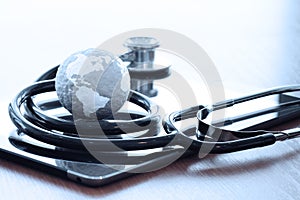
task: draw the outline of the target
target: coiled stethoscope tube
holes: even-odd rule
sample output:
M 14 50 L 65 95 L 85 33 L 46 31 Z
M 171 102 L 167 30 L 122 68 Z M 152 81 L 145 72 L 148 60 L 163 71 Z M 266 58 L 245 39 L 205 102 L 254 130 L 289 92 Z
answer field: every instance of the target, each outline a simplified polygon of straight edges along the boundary
M 9 140 L 16 147 L 24 151 L 37 155 L 66 160 L 89 162 L 101 162 L 89 153 L 101 154 L 101 157 L 110 158 L 104 160 L 112 163 L 125 164 L 132 164 L 144 162 L 163 155 L 180 156 L 200 153 L 203 147 L 209 147 L 207 153 L 213 153 L 217 154 L 234 152 L 273 144 L 277 141 L 294 138 L 300 135 L 300 128 L 281 131 L 251 130 L 250 128 L 236 131 L 225 129 L 228 125 L 262 115 L 284 111 L 281 117 L 287 118 L 292 117 L 299 117 L 299 110 L 300 100 L 291 101 L 277 106 L 209 123 L 207 118 L 217 111 L 248 101 L 272 95 L 300 91 L 300 85 L 282 87 L 239 98 L 224 101 L 208 106 L 199 105 L 169 114 L 162 120 L 159 114 L 159 106 L 152 102 L 148 97 L 154 97 L 159 93 L 154 87 L 154 81 L 168 77 L 170 73 L 170 66 L 158 66 L 154 64 L 155 48 L 159 47 L 159 43 L 155 38 L 141 37 L 128 38 L 124 45 L 131 51 L 118 57 L 123 61 L 131 63 L 127 67 L 130 73 L 132 90 L 127 101 L 143 109 L 146 112 L 120 111 L 112 118 L 90 120 L 84 119 L 78 119 L 70 114 L 64 113 L 58 116 L 49 114 L 48 110 L 57 109 L 63 107 L 57 99 L 51 99 L 41 102 L 34 101 L 36 96 L 49 92 L 55 92 L 55 78 L 59 66 L 52 68 L 38 78 L 35 83 L 25 88 L 19 92 L 9 106 L 9 114 L 18 131 L 11 134 Z M 191 127 L 183 129 L 177 127 L 177 122 L 194 118 L 196 123 Z M 138 154 L 144 150 L 151 150 L 149 154 L 145 153 L 140 156 L 128 156 L 133 152 Z M 118 147 L 112 149 L 112 145 Z
M 126 151 L 139 150 L 167 147 L 170 143 L 179 145 L 184 144 L 190 144 L 188 149 L 195 151 L 200 149 L 203 144 L 212 145 L 213 147 L 210 153 L 226 153 L 274 144 L 277 141 L 299 136 L 300 133 L 298 129 L 289 132 L 283 131 L 279 132 L 261 131 L 230 131 L 219 128 L 213 124 L 208 124 L 203 121 L 211 112 L 231 106 L 235 104 L 270 95 L 296 91 L 300 91 L 300 86 L 294 86 L 284 87 L 240 98 L 225 101 L 209 106 L 197 106 L 184 110 L 172 113 L 164 120 L 163 125 L 166 134 L 162 135 L 156 135 L 134 138 L 116 138 L 80 137 L 75 133 L 63 134 L 51 131 L 51 128 L 45 127 L 48 123 L 48 118 L 44 114 L 41 118 L 41 113 L 35 112 L 38 108 L 32 101 L 32 96 L 45 92 L 54 91 L 54 79 L 57 68 L 57 66 L 44 74 L 38 79 L 36 83 L 26 88 L 19 93 L 9 106 L 9 112 L 12 120 L 19 130 L 23 132 L 29 136 L 46 143 L 65 148 L 77 150 L 81 150 L 85 149 L 83 143 L 88 143 L 89 147 L 96 151 L 110 151 L 111 143 Z M 128 126 L 132 123 L 141 127 L 146 124 L 156 125 L 161 126 L 156 123 L 160 120 L 157 111 L 157 107 L 145 96 L 132 91 L 130 101 L 142 107 L 147 110 L 149 114 L 136 120 L 132 120 L 120 122 Z M 182 131 L 176 128 L 175 123 L 178 121 L 190 118 L 194 118 L 196 115 L 198 119 L 198 124 L 197 129 L 193 128 L 188 131 Z M 62 130 L 74 130 L 74 122 L 70 119 L 61 119 L 57 120 L 49 117 L 50 124 L 54 125 L 57 121 Z M 300 101 L 295 101 L 280 105 L 276 107 L 261 111 L 256 115 L 268 112 L 273 112 L 279 109 L 287 108 L 294 110 L 299 106 Z M 221 139 L 216 140 L 211 136 L 205 134 L 209 127 L 222 132 Z M 110 130 L 113 136 L 118 128 L 114 125 L 109 128 L 110 122 L 103 121 L 109 125 L 105 130 L 108 135 Z M 221 140 L 224 134 L 233 136 L 234 140 L 226 141 Z M 190 137 L 193 129 L 197 136 L 197 140 Z M 59 102 L 47 102 L 51 104 L 59 106 Z M 235 120 L 225 120 L 221 123 L 233 122 Z M 235 119 L 236 121 L 244 119 L 246 117 L 241 115 L 240 119 Z M 25 115 L 20 109 L 25 106 Z

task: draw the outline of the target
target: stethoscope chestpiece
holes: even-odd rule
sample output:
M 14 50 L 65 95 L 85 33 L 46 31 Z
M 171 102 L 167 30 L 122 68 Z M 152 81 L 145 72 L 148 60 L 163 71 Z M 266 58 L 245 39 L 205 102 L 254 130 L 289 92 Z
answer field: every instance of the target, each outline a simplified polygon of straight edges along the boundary
M 164 66 L 155 64 L 154 59 L 155 61 L 155 49 L 160 46 L 159 41 L 154 38 L 150 37 L 132 37 L 125 40 L 124 46 L 128 48 L 131 51 L 120 56 L 123 61 L 130 62 L 128 69 L 130 74 L 131 80 L 131 89 L 141 93 L 147 96 L 152 97 L 156 96 L 158 92 L 153 86 L 154 84 L 154 80 L 164 79 L 170 75 L 170 66 Z

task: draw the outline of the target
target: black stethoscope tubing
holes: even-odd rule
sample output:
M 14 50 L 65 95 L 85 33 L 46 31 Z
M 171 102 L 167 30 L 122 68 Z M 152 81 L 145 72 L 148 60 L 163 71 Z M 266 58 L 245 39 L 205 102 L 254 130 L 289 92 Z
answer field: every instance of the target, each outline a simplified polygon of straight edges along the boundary
M 151 149 L 156 148 L 166 147 L 171 144 L 175 144 L 184 146 L 189 143 L 188 149 L 196 152 L 204 145 L 212 145 L 212 149 L 210 153 L 226 153 L 274 144 L 278 140 L 283 138 L 287 134 L 280 132 L 275 133 L 264 131 L 255 132 L 254 137 L 252 132 L 247 132 L 253 137 L 240 138 L 230 141 L 207 141 L 198 135 L 198 139 L 194 139 L 175 127 L 175 122 L 197 116 L 200 124 L 198 124 L 198 133 L 204 128 L 212 127 L 220 131 L 225 131 L 209 124 L 202 124 L 203 117 L 199 117 L 199 113 L 209 113 L 213 110 L 221 109 L 235 104 L 273 94 L 278 94 L 284 92 L 296 91 L 294 87 L 283 88 L 264 92 L 215 104 L 211 107 L 197 106 L 171 114 L 164 120 L 163 124 L 166 134 L 162 135 L 155 135 L 144 137 L 126 139 L 114 138 L 100 138 L 78 137 L 71 134 L 63 134 L 54 132 L 41 127 L 37 124 L 33 123 L 32 118 L 30 121 L 30 116 L 35 116 L 36 106 L 32 104 L 32 96 L 45 92 L 54 91 L 54 80 L 57 69 L 57 66 L 44 74 L 32 85 L 22 90 L 11 103 L 9 107 L 9 112 L 12 120 L 18 129 L 29 136 L 46 143 L 65 148 L 81 150 L 86 150 L 83 144 L 88 145 L 91 150 L 98 151 L 110 151 L 113 144 L 126 151 Z M 148 99 L 133 92 L 137 96 L 133 101 L 141 106 L 147 105 L 148 110 L 152 109 Z M 25 116 L 20 109 L 25 105 L 27 112 L 32 113 Z M 42 120 L 46 122 L 48 118 L 44 115 Z M 227 131 L 228 134 L 235 134 L 238 132 Z M 56 121 L 52 117 L 52 122 L 55 126 Z M 60 125 L 64 126 L 63 120 L 59 119 L 61 123 Z M 155 113 L 147 120 L 151 120 Z M 38 113 L 40 117 L 42 113 Z

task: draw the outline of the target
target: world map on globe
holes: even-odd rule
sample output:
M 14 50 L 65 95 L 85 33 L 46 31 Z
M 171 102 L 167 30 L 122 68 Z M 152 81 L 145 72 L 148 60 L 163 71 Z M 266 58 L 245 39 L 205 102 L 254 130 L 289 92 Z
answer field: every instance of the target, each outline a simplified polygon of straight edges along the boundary
M 104 118 L 118 111 L 123 105 L 127 101 L 130 89 L 130 79 L 128 70 L 121 60 L 109 52 L 98 49 L 89 49 L 75 53 L 68 57 L 60 66 L 57 72 L 55 84 L 56 92 L 60 103 L 70 112 L 77 115 L 77 117 L 88 118 L 95 116 L 95 114 Z

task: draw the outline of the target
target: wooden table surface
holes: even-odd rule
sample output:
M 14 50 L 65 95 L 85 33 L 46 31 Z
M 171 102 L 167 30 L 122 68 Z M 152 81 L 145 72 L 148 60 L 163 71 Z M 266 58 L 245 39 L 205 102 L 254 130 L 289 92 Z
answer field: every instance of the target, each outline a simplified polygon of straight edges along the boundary
M 186 35 L 203 47 L 214 62 L 222 78 L 225 89 L 248 93 L 260 89 L 283 85 L 300 83 L 300 1 L 273 0 L 255 1 L 197 1 L 151 1 L 143 2 L 130 0 L 122 2 L 113 1 L 101 2 L 91 0 L 83 1 L 1 1 L 0 6 L 0 38 L 1 90 L 0 99 L 3 105 L 10 100 L 25 85 L 29 84 L 42 73 L 63 60 L 73 52 L 95 46 L 114 35 L 133 29 L 150 27 L 170 29 Z M 100 188 L 89 188 L 0 159 L 0 199 L 173 199 L 300 199 L 300 138 L 276 144 L 272 146 L 223 155 L 208 156 L 202 159 L 190 158 L 181 159 L 167 167 L 151 173 L 140 174 Z M 7 114 L 6 107 L 1 107 L 1 117 Z M 5 121 L 0 122 L 1 126 L 6 126 Z

